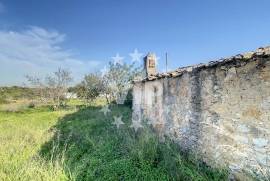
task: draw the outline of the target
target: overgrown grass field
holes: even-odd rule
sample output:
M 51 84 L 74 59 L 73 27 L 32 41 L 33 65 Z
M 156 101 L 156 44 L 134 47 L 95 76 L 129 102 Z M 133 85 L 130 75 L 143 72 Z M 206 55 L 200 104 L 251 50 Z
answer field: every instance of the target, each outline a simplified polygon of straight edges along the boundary
M 130 107 L 113 105 L 110 106 L 111 111 L 107 117 L 100 110 L 100 102 L 94 105 L 81 108 L 53 111 L 47 107 L 33 108 L 28 108 L 21 111 L 0 111 L 0 180 L 107 180 L 217 180 L 227 180 L 227 173 L 224 171 L 212 169 L 197 160 L 191 159 L 180 152 L 178 146 L 169 141 L 159 142 L 156 136 L 150 128 L 146 128 L 136 133 L 133 129 L 129 127 L 131 120 L 131 111 Z M 124 124 L 118 129 L 112 124 L 113 120 L 112 115 L 122 116 Z M 72 106 L 76 105 L 78 101 L 73 101 Z

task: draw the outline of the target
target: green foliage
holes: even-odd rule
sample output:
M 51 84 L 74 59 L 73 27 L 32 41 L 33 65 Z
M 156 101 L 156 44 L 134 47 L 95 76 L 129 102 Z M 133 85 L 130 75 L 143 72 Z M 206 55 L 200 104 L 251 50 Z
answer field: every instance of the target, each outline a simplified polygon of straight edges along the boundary
M 71 106 L 79 105 L 77 113 L 73 110 L 65 110 L 51 111 L 48 106 L 34 108 L 15 113 L 11 112 L 0 112 L 0 136 L 1 140 L 0 155 L 0 180 L 91 180 L 196 180 L 227 180 L 226 172 L 213 169 L 209 167 L 197 160 L 192 160 L 179 151 L 179 147 L 167 139 L 164 143 L 160 143 L 154 133 L 149 127 L 136 133 L 130 127 L 131 109 L 126 106 L 119 106 L 115 105 L 110 107 L 113 115 L 123 116 L 124 124 L 118 131 L 112 123 L 112 116 L 105 117 L 98 106 L 84 107 L 80 101 L 70 101 Z
M 8 102 L 4 97 L 0 97 L 0 104 L 7 104 Z
M 109 62 L 108 72 L 104 75 L 105 79 L 109 80 L 111 81 L 107 83 L 114 86 L 116 86 L 120 91 L 122 87 L 125 86 L 133 81 L 134 77 L 140 73 L 141 69 L 140 67 L 135 67 L 135 64 L 130 64 L 130 65 L 125 63 L 121 64 L 117 63 L 115 64 L 111 62 Z
M 118 96 L 130 90 L 132 86 L 132 84 L 131 84 L 135 77 L 139 75 L 142 71 L 141 67 L 135 67 L 135 64 L 131 64 L 129 65 L 124 63 L 122 64 L 109 62 L 108 72 L 105 73 L 102 78 L 104 86 L 104 90 L 103 94 L 107 95 L 106 97 L 108 103 L 112 103 L 111 102 L 116 100 Z M 131 101 L 133 100 L 128 100 Z
M 124 105 L 128 106 L 128 107 L 132 108 L 133 99 L 132 90 L 133 89 L 129 89 L 128 92 L 128 93 L 125 100 Z
M 31 88 L 15 86 L 11 86 L 13 87 L 0 87 L 0 103 L 4 104 L 8 102 L 8 100 L 28 99 L 32 99 L 34 97 L 33 92 L 34 90 Z
M 85 75 L 84 79 L 80 84 L 76 86 L 75 90 L 77 94 L 79 97 L 84 99 L 89 102 L 91 102 L 95 99 L 102 93 L 104 89 L 104 85 L 102 81 L 102 79 L 98 74 L 94 73 L 89 73 L 91 74 Z
M 45 102 L 43 103 L 53 102 L 56 108 L 65 107 L 67 102 L 67 98 L 66 95 L 68 91 L 68 86 L 72 81 L 73 79 L 70 71 L 61 68 L 57 68 L 59 69 L 51 75 L 47 75 L 46 77 L 42 78 L 27 75 L 26 78 L 28 82 L 33 88 L 34 92 L 37 97 L 39 97 L 40 101 Z
M 61 160 L 54 160 L 52 163 L 45 160 L 37 154 L 41 146 L 42 145 L 51 138 L 52 134 L 48 133 L 48 129 L 56 123 L 59 117 L 72 112 L 64 111 L 59 111 L 51 112 L 45 106 L 40 108 L 30 109 L 18 112 L 0 112 L 0 180 L 19 180 L 26 181 L 30 180 L 37 181 L 47 180 L 45 181 L 62 180 L 68 180 L 68 177 L 65 171 Z
M 30 102 L 28 105 L 28 108 L 35 108 L 35 106 L 36 106 L 34 102 Z
M 112 115 L 123 115 L 123 120 L 125 123 L 118 131 L 112 124 L 111 116 L 105 117 L 100 111 L 100 107 L 88 107 L 77 112 L 66 116 L 58 122 L 54 129 L 56 133 L 51 141 L 43 146 L 40 153 L 45 159 L 56 159 L 65 155 L 65 164 L 71 174 L 73 179 L 78 180 L 227 180 L 227 176 L 226 172 L 213 169 L 198 161 L 191 160 L 186 157 L 175 144 L 167 140 L 163 143 L 159 142 L 153 131 L 149 128 L 136 133 L 129 127 L 130 123 L 131 111 L 127 106 L 111 106 Z M 54 152 L 50 151 L 54 148 Z
M 109 62 L 108 69 L 106 73 L 105 71 L 103 76 L 97 73 L 91 73 L 85 76 L 82 82 L 74 87 L 68 89 L 71 92 L 75 92 L 78 96 L 80 98 L 87 100 L 87 102 L 91 102 L 99 96 L 101 95 L 107 99 L 107 103 L 111 103 L 116 102 L 117 98 L 121 97 L 122 94 L 128 93 L 127 98 L 124 103 L 130 106 L 132 105 L 132 98 L 131 89 L 132 85 L 131 83 L 135 77 L 142 73 L 141 67 L 135 67 L 135 64 L 127 65 L 129 64 L 122 64 Z

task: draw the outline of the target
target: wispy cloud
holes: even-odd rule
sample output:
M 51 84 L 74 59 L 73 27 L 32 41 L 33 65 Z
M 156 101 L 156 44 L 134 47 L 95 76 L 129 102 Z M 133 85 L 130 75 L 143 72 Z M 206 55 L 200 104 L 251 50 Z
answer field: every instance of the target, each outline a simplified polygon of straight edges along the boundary
M 19 83 L 24 82 L 24 75 L 28 74 L 33 75 L 37 75 L 42 76 L 54 71 L 59 67 L 70 69 L 77 80 L 90 71 L 94 69 L 99 65 L 99 61 L 92 61 L 82 60 L 77 58 L 73 55 L 71 51 L 64 49 L 62 45 L 65 40 L 66 36 L 56 31 L 51 31 L 38 27 L 33 26 L 23 31 L 0 31 L 0 85 Z
M 6 10 L 6 8 L 3 3 L 0 2 L 0 13 L 4 13 Z

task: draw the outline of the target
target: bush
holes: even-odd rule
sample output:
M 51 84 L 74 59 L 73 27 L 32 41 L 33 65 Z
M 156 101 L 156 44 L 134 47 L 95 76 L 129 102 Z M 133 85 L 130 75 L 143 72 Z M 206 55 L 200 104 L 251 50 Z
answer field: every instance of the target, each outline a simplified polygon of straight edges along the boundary
M 7 104 L 9 102 L 4 98 L 0 97 L 0 104 Z
M 132 108 L 133 99 L 132 90 L 133 89 L 129 89 L 126 99 L 124 103 L 124 105 L 128 106 L 128 107 Z
M 32 103 L 29 103 L 28 108 L 35 108 L 36 106 L 34 102 L 30 102 Z

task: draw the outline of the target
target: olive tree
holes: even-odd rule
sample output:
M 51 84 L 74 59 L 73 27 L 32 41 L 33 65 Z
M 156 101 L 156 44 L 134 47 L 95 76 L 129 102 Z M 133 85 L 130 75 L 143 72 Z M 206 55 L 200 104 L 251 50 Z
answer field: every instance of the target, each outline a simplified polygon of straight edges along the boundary
M 133 64 L 122 64 L 109 62 L 109 66 L 107 72 L 106 71 L 102 77 L 104 88 L 103 90 L 108 102 L 115 101 L 119 104 L 123 104 L 127 97 L 129 92 L 130 92 L 132 86 L 132 82 L 136 76 L 139 76 L 142 72 L 141 68 L 139 67 L 135 67 L 135 65 Z
M 47 103 L 49 102 L 53 102 L 54 103 L 56 107 L 64 106 L 66 103 L 66 99 L 67 101 L 66 95 L 68 91 L 68 87 L 72 80 L 71 72 L 67 70 L 59 68 L 58 69 L 58 70 L 51 75 L 46 76 L 44 79 L 39 78 L 31 76 L 26 76 L 27 80 L 34 89 L 36 94 L 40 97 L 41 100 Z
M 104 92 L 104 85 L 102 79 L 100 75 L 96 73 L 91 73 L 87 75 L 86 74 L 83 80 L 80 84 L 76 86 L 78 88 L 76 88 L 78 96 L 86 100 L 88 103 L 91 102 L 101 94 Z

